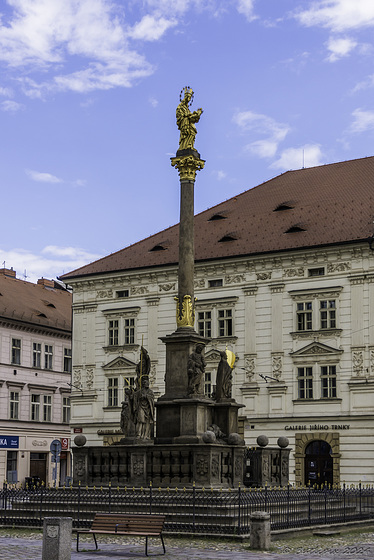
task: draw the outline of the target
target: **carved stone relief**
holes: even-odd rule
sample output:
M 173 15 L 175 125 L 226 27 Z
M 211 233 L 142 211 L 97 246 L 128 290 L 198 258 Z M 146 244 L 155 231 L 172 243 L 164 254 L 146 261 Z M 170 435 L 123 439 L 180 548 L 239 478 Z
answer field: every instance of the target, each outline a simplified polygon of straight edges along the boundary
M 363 375 L 364 371 L 364 361 L 363 352 L 361 351 L 353 351 L 352 354 L 352 358 L 353 370 L 354 374 L 358 377 Z
M 86 373 L 86 386 L 88 390 L 91 390 L 93 386 L 94 374 L 94 369 L 92 368 L 87 368 Z
M 238 274 L 236 275 L 229 275 L 225 276 L 225 284 L 236 284 L 240 283 L 245 282 L 245 275 L 243 274 Z
M 255 356 L 253 355 L 245 355 L 244 358 L 245 371 L 246 381 L 251 382 L 256 372 Z
M 282 375 L 283 364 L 282 355 L 273 355 L 272 358 L 272 376 L 279 381 Z
M 134 295 L 143 295 L 148 293 L 149 291 L 149 290 L 148 286 L 132 286 L 131 289 L 131 294 Z
M 334 263 L 336 264 L 328 263 L 327 267 L 327 271 L 328 273 L 339 272 L 343 272 L 351 269 L 351 263 L 349 262 L 342 262 L 338 263 Z
M 272 272 L 261 272 L 256 274 L 257 278 L 257 280 L 267 280 L 271 279 Z
M 175 288 L 176 284 L 172 282 L 170 283 L 159 284 L 159 290 L 162 291 L 169 292 L 167 291 L 175 290 Z
M 305 270 L 303 267 L 301 267 L 297 268 L 285 269 L 282 274 L 286 277 L 292 278 L 293 277 L 303 277 L 305 274 Z

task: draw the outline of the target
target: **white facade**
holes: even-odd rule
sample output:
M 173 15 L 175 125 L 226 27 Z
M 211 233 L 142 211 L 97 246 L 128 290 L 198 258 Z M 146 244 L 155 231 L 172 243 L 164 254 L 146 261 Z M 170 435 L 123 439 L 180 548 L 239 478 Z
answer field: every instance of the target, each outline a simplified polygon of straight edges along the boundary
M 47 484 L 64 483 L 71 472 L 70 435 L 69 421 L 70 417 L 71 365 L 71 331 L 46 327 L 40 324 L 19 321 L 0 316 L 0 476 L 4 482 L 22 484 L 29 481 L 27 477 L 39 477 L 34 479 Z M 61 441 L 62 449 L 59 463 L 53 463 L 49 445 L 55 440 Z M 22 282 L 13 278 L 10 282 Z M 68 301 L 71 294 L 66 294 Z M 44 288 L 37 286 L 39 291 Z
M 336 483 L 374 482 L 374 254 L 367 243 L 273 253 L 268 255 L 234 258 L 197 264 L 195 270 L 196 330 L 211 339 L 205 350 L 206 362 L 206 393 L 213 391 L 220 350 L 228 349 L 235 352 L 237 359 L 234 371 L 233 397 L 245 406 L 240 410 L 241 428 L 248 446 L 254 446 L 259 435 L 266 434 L 273 447 L 280 436 L 286 436 L 290 443 L 290 481 L 297 484 L 326 481 Z M 151 359 L 151 381 L 156 397 L 163 394 L 166 349 L 160 339 L 176 330 L 174 297 L 177 291 L 177 268 L 172 266 L 100 274 L 68 280 L 73 289 L 73 317 L 74 331 L 71 427 L 86 436 L 88 445 L 105 445 L 120 438 L 120 412 L 125 388 L 135 374 L 135 366 L 139 359 L 141 343 L 147 349 Z

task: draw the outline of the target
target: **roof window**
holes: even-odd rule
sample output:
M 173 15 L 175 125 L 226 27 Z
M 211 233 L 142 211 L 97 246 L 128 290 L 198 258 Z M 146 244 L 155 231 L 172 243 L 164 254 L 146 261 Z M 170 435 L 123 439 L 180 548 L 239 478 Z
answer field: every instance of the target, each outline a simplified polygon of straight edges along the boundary
M 221 212 L 214 214 L 210 217 L 208 221 L 214 221 L 227 219 L 227 217 L 224 212 Z
M 284 202 L 280 204 L 273 210 L 274 212 L 281 211 L 289 210 L 294 208 L 294 204 L 288 201 L 289 202 Z
M 40 312 L 38 312 L 37 315 L 38 317 L 47 318 L 47 317 L 44 313 Z
M 302 225 L 296 224 L 292 226 L 284 233 L 293 233 L 306 231 L 306 229 L 301 226 Z
M 220 239 L 219 240 L 220 243 L 223 243 L 232 241 L 237 240 L 237 234 L 233 232 L 229 233 L 228 233 L 225 235 Z
M 56 308 L 56 306 L 52 303 L 48 301 L 44 300 L 42 301 L 44 302 L 46 306 L 53 308 Z
M 160 244 L 156 244 L 152 249 L 151 247 L 150 252 L 154 252 L 167 250 L 163 243 L 158 243 Z

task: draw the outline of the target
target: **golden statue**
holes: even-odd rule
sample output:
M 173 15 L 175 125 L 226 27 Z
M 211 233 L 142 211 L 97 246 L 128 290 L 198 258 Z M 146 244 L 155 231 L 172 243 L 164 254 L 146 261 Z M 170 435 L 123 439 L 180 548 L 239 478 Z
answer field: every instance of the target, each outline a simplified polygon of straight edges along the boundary
M 194 149 L 194 144 L 197 131 L 195 125 L 199 120 L 203 110 L 200 108 L 193 112 L 190 111 L 189 107 L 192 103 L 194 92 L 189 86 L 182 89 L 180 96 L 180 102 L 176 110 L 176 114 L 177 126 L 180 131 L 179 150 Z

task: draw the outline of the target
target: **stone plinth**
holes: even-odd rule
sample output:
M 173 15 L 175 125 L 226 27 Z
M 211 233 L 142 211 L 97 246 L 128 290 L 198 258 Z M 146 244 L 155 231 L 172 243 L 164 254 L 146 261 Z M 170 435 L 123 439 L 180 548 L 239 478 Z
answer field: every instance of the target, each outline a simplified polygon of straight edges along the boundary
M 232 398 L 214 403 L 213 423 L 219 427 L 223 433 L 227 435 L 238 432 L 238 410 L 244 406 L 235 402 Z
M 231 487 L 236 486 L 243 481 L 243 461 L 244 445 L 229 445 L 213 443 L 183 444 L 146 444 L 144 441 L 143 445 L 124 445 L 120 444 L 104 447 L 73 448 L 74 464 L 87 465 L 87 470 L 74 470 L 73 485 L 92 486 L 106 486 L 110 484 L 117 486 L 149 486 L 150 481 L 155 486 L 167 487 L 173 485 L 190 487 L 194 484 L 201 486 Z
M 250 546 L 252 549 L 263 550 L 268 550 L 271 545 L 271 537 L 270 514 L 267 512 L 261 511 L 257 511 L 250 515 Z
M 201 398 L 194 398 L 176 399 L 169 401 L 159 399 L 156 404 L 157 410 L 156 443 L 197 443 L 201 442 L 201 436 L 212 422 L 213 414 L 214 402 L 209 399 L 203 397 Z
M 291 449 L 290 448 L 270 447 L 258 447 L 253 452 L 250 459 L 251 463 L 250 474 L 250 478 L 249 476 L 251 486 L 262 487 L 266 485 L 285 486 L 289 483 L 289 457 Z
M 193 328 L 186 327 L 179 329 L 173 333 L 160 339 L 166 344 L 166 360 L 165 383 L 165 394 L 158 399 L 156 406 L 164 400 L 169 401 L 176 399 L 184 399 L 188 394 L 188 376 L 187 369 L 188 359 L 191 353 L 194 352 L 197 344 L 201 344 L 205 345 L 209 340 L 197 334 Z

